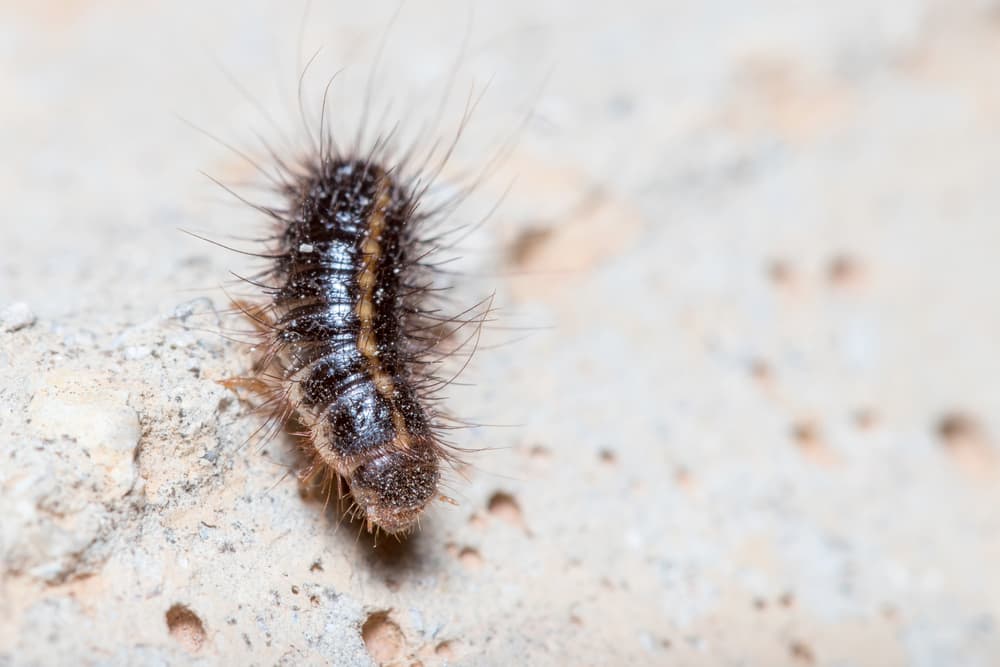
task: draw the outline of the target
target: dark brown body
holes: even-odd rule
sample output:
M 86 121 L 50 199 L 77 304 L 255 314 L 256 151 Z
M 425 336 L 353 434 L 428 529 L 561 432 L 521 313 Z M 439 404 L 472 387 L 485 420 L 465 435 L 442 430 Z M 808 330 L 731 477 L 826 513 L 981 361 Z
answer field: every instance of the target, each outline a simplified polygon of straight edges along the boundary
M 419 312 L 411 300 L 421 287 L 415 284 L 418 258 L 413 258 L 415 213 L 412 192 L 398 184 L 382 169 L 363 161 L 329 160 L 288 187 L 289 210 L 282 212 L 283 228 L 272 279 L 279 287 L 272 292 L 275 330 L 275 357 L 300 420 L 310 428 L 309 439 L 319 463 L 335 470 L 347 483 L 371 530 L 375 526 L 391 533 L 406 531 L 436 494 L 439 477 L 440 450 L 420 394 L 422 342 L 407 325 Z

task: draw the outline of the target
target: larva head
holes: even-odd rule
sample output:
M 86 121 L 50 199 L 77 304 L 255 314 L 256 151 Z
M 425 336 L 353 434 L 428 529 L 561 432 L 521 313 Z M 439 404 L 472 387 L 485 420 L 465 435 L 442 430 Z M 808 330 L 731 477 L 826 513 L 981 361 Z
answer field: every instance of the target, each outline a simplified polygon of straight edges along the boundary
M 351 492 L 355 501 L 364 512 L 369 528 L 375 526 L 391 534 L 404 533 L 415 525 L 417 518 L 436 493 L 440 474 L 437 459 L 428 447 L 424 452 L 409 450 L 399 450 L 386 453 L 358 467 L 351 476 Z

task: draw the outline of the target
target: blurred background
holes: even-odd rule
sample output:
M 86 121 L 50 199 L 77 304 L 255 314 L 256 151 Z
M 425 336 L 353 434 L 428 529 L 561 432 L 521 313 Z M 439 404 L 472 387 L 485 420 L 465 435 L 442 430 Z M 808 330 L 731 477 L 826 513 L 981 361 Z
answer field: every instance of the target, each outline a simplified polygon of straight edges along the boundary
M 999 496 L 1000 296 L 1000 4 L 992 0 L 680 1 L 462 3 L 457 0 L 355 3 L 6 1 L 0 11 L 0 453 L 0 664 L 309 664 L 992 665 L 1000 662 Z M 469 98 L 477 102 L 438 191 L 477 183 L 456 222 L 487 221 L 457 248 L 455 299 L 468 304 L 496 291 L 497 321 L 448 402 L 455 414 L 488 425 L 455 433 L 456 445 L 481 449 L 447 486 L 458 505 L 440 505 L 406 544 L 374 544 L 297 486 L 290 440 L 243 447 L 259 423 L 248 402 L 217 383 L 249 368 L 249 351 L 218 335 L 229 299 L 219 286 L 253 262 L 177 231 L 184 229 L 245 248 L 261 229 L 259 215 L 200 174 L 206 171 L 254 201 L 269 197 L 252 162 L 273 164 L 262 141 L 284 157 L 300 154 L 334 72 L 327 113 L 338 136 L 351 136 L 366 116 L 370 138 L 399 122 L 400 145 L 428 146 L 454 136 Z

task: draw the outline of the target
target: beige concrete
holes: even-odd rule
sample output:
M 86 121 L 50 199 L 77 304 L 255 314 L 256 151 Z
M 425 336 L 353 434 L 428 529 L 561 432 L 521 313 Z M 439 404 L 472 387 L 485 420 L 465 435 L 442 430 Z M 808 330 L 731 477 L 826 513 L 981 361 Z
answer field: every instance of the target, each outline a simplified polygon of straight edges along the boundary
M 1000 459 L 1000 187 L 1000 4 L 974 0 L 483 2 L 409 0 L 393 23 L 394 2 L 314 4 L 302 32 L 302 3 L 22 1 L 0 10 L 0 665 L 108 664 L 683 665 L 990 665 L 1000 663 Z M 260 215 L 199 174 L 202 169 L 255 201 L 268 201 L 255 167 L 181 118 L 268 166 L 257 133 L 287 157 L 300 131 L 296 76 L 320 45 L 302 88 L 313 128 L 327 78 L 344 65 L 328 99 L 338 138 L 351 137 L 371 86 L 369 134 L 403 120 L 402 140 L 452 137 L 468 96 L 490 83 L 442 180 L 443 194 L 478 178 L 476 193 L 450 221 L 473 224 L 503 202 L 459 247 L 457 302 L 467 304 L 496 291 L 497 319 L 447 402 L 457 416 L 488 425 L 448 434 L 459 447 L 478 449 L 444 491 L 457 503 L 438 505 L 407 544 L 374 544 L 296 483 L 294 446 L 285 435 L 260 445 L 251 395 L 218 384 L 247 371 L 253 353 L 222 335 L 247 324 L 225 313 L 227 272 L 251 273 L 254 261 L 179 232 L 182 228 L 243 248 L 266 228 Z M 499 167 L 480 180 L 475 172 L 499 154 Z

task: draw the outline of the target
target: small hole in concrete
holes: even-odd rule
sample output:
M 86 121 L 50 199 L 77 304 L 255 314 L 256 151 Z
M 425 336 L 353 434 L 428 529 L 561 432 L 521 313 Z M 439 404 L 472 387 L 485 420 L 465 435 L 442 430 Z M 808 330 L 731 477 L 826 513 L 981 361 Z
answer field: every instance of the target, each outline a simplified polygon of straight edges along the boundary
M 853 416 L 855 426 L 860 430 L 867 431 L 875 428 L 878 424 L 878 414 L 873 408 L 867 407 L 857 409 Z
M 946 414 L 939 422 L 937 429 L 939 437 L 947 447 L 961 447 L 984 439 L 984 430 L 972 416 L 958 412 Z
M 545 447 L 541 445 L 537 445 L 530 448 L 529 456 L 533 459 L 543 461 L 550 459 L 551 455 L 550 451 Z
M 789 648 L 792 659 L 797 662 L 803 664 L 815 664 L 815 657 L 811 648 L 806 644 L 800 641 L 793 641 Z
M 455 650 L 451 641 L 443 641 L 436 646 L 434 651 L 436 656 L 443 658 L 445 660 L 453 660 L 455 657 Z
M 752 377 L 759 382 L 767 382 L 771 380 L 773 375 L 773 372 L 770 366 L 767 362 L 758 359 L 751 362 L 749 369 Z
M 828 278 L 831 284 L 841 287 L 846 287 L 855 284 L 860 281 L 863 273 L 863 269 L 860 262 L 849 254 L 841 253 L 832 258 L 828 266 Z
M 466 567 L 470 569 L 477 569 L 481 567 L 483 563 L 483 559 L 478 550 L 471 547 L 463 547 L 457 554 L 458 560 Z
M 795 281 L 795 272 L 791 265 L 786 261 L 781 259 L 774 259 L 767 265 L 767 272 L 769 277 L 773 283 L 779 286 L 786 287 L 790 286 Z
M 488 511 L 492 515 L 515 525 L 521 525 L 522 517 L 521 511 L 515 499 L 511 494 L 504 492 L 495 492 L 488 501 Z
M 806 459 L 816 464 L 827 465 L 834 463 L 835 459 L 823 437 L 818 423 L 809 419 L 798 421 L 792 425 L 792 436 L 797 446 Z
M 529 228 L 521 231 L 510 245 L 507 254 L 509 263 L 522 266 L 530 262 L 546 244 L 552 236 L 552 230 L 541 228 Z
M 188 651 L 193 653 L 199 651 L 205 643 L 207 636 L 201 619 L 187 606 L 180 604 L 173 604 L 166 613 L 166 621 L 169 634 Z
M 362 638 L 366 648 L 374 661 L 379 665 L 393 662 L 402 656 L 405 646 L 405 640 L 402 632 L 399 627 L 390 617 L 390 612 L 386 610 L 371 613 L 364 622 L 361 629 Z
M 996 467 L 997 454 L 985 426 L 977 419 L 971 415 L 956 411 L 945 415 L 938 421 L 937 434 L 945 450 L 964 472 L 977 476 L 988 474 Z

